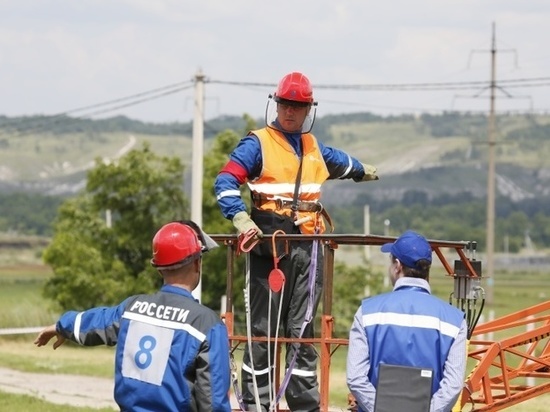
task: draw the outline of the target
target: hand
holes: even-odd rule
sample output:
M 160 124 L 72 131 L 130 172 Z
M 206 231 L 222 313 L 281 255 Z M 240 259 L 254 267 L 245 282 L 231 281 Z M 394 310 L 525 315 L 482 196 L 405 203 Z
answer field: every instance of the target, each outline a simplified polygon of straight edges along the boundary
M 377 170 L 375 166 L 370 165 L 366 164 L 362 164 L 364 169 L 365 174 L 364 175 L 362 179 L 362 181 L 370 181 L 379 180 L 379 176 L 376 174 Z
M 237 230 L 239 235 L 247 232 L 253 228 L 256 232 L 255 238 L 261 238 L 263 235 L 263 233 L 256 224 L 250 217 L 247 212 L 241 211 L 234 216 L 232 220 L 234 226 Z
M 40 332 L 33 343 L 39 347 L 44 346 L 54 337 L 57 338 L 53 345 L 53 349 L 56 349 L 64 343 L 66 339 L 57 332 L 55 323 L 47 327 Z

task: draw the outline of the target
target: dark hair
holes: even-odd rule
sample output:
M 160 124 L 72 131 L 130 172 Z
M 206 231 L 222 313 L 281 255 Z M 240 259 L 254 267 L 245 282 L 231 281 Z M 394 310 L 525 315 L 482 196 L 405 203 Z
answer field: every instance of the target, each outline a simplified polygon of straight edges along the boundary
M 401 262 L 402 266 L 402 270 L 405 277 L 419 278 L 424 279 L 428 279 L 431 266 L 431 261 L 424 259 L 422 259 L 416 262 L 416 266 L 417 267 L 413 268 L 406 266 Z M 392 262 L 396 262 L 394 261 L 398 259 L 395 256 L 391 255 Z

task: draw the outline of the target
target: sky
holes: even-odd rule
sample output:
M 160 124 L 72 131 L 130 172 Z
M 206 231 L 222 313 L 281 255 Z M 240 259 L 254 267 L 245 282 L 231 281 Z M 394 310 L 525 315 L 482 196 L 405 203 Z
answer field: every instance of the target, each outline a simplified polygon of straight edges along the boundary
M 435 113 L 452 110 L 488 112 L 490 106 L 491 52 L 493 26 L 496 34 L 496 110 L 516 112 L 550 112 L 550 0 L 280 0 L 274 1 L 244 0 L 0 0 L 0 116 L 54 115 L 65 113 L 81 117 L 100 118 L 122 115 L 148 122 L 187 122 L 194 117 L 195 75 L 204 74 L 204 120 L 224 115 L 263 117 L 269 95 L 283 76 L 292 71 L 303 72 L 313 84 L 318 116 L 369 111 L 381 115 Z M 370 86 L 359 90 L 343 90 L 341 86 Z M 387 90 L 372 90 L 373 85 Z

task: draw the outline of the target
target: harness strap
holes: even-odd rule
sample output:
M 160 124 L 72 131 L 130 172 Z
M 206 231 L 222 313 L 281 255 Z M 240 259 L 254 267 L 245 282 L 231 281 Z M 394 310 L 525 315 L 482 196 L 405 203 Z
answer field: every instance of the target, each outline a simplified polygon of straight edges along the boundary
M 334 230 L 334 226 L 331 218 L 327 210 L 323 208 L 321 212 L 321 214 L 325 219 L 329 225 L 331 229 L 330 232 L 332 233 Z
M 289 210 L 288 216 L 292 216 L 292 207 L 293 203 L 291 200 L 275 199 L 269 199 L 257 194 L 252 194 L 252 200 L 255 207 L 260 208 L 265 205 L 272 205 L 275 211 Z M 297 201 L 296 208 L 296 212 L 311 212 L 320 213 L 324 218 L 330 227 L 331 234 L 334 230 L 334 225 L 330 215 L 320 202 Z
M 288 209 L 292 210 L 293 200 L 286 200 L 278 198 L 274 199 L 269 199 L 265 197 L 256 194 L 253 198 L 254 205 L 259 208 L 267 204 L 272 203 L 274 206 L 275 210 L 281 210 Z M 322 203 L 318 202 L 298 200 L 296 203 L 296 211 L 307 212 L 321 212 L 323 209 Z

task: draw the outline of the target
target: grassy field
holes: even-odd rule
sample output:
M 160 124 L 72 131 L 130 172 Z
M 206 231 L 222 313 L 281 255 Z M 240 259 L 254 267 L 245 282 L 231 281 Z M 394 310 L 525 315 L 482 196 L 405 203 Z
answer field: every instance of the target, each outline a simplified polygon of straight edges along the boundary
M 62 135 L 44 134 L 38 139 L 36 135 L 28 134 L 21 135 L 15 134 L 6 137 L 7 146 L 0 153 L 0 163 L 10 170 L 15 171 L 22 180 L 42 178 L 54 178 L 84 171 L 92 165 L 96 158 L 116 158 L 130 148 L 141 149 L 143 142 L 147 141 L 155 152 L 161 155 L 174 155 L 174 151 L 174 147 L 191 147 L 191 136 L 154 136 L 119 132 L 91 135 L 83 133 Z M 191 150 L 183 149 L 175 153 L 181 153 L 180 159 L 187 164 L 191 161 Z
M 99 408 L 77 407 L 50 403 L 33 396 L 12 394 L 0 392 L 0 404 L 3 411 L 14 411 L 37 412 L 113 412 L 113 409 L 109 408 Z
M 0 312 L 0 328 L 6 328 L 29 327 L 46 325 L 53 322 L 56 318 L 57 314 L 52 308 L 52 304 L 43 298 L 42 294 L 42 290 L 46 277 L 50 275 L 49 269 L 39 264 L 11 264 L 0 267 L 0 305 L 2 309 Z
M 53 351 L 49 348 L 36 348 L 33 344 L 34 335 L 20 335 L 0 337 L 0 366 L 24 371 L 54 374 L 59 373 L 70 373 L 113 379 L 113 359 L 114 349 L 105 347 L 83 348 L 70 344 L 65 344 L 61 350 Z M 43 326 L 52 322 L 57 318 L 58 314 L 49 302 L 42 297 L 41 290 L 45 280 L 51 273 L 49 269 L 35 262 L 31 263 L 14 262 L 0 259 L 0 328 L 30 327 Z M 496 318 L 539 303 L 548 299 L 546 295 L 550 281 L 545 273 L 530 272 L 522 273 L 499 272 L 496 282 L 494 303 L 485 309 L 486 314 L 493 312 Z M 347 352 L 345 347 L 341 347 L 332 355 L 330 387 L 330 404 L 345 410 L 347 403 L 347 388 L 345 382 L 345 361 Z M 67 410 L 88 411 L 92 409 L 80 408 L 65 409 L 28 396 L 0 393 L 0 405 L 11 405 L 8 410 L 45 411 L 63 411 Z M 522 412 L 540 412 L 549 410 L 550 394 L 541 396 L 514 406 L 508 410 Z M 440 270 L 436 269 L 432 277 L 431 283 L 435 294 L 446 299 L 452 290 L 452 280 Z M 238 350 L 235 356 L 238 364 L 240 354 Z M 376 267 L 376 271 L 383 271 L 383 267 Z

